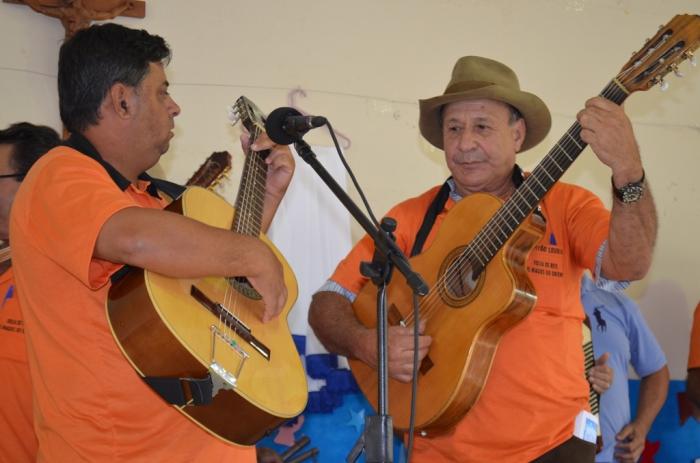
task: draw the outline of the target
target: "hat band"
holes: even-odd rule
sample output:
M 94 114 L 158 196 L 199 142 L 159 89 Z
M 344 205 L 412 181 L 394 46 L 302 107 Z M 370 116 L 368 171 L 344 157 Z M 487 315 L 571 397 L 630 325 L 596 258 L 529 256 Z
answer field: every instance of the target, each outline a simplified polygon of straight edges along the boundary
M 444 93 L 444 95 L 461 92 L 473 90 L 495 85 L 494 82 L 482 81 L 463 81 L 461 82 L 457 82 L 453 84 L 449 84 Z

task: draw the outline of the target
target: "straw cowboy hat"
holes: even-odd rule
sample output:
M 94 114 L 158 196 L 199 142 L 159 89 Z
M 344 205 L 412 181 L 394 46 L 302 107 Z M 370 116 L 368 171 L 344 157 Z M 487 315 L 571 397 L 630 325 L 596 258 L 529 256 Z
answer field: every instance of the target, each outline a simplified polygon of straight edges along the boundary
M 442 108 L 449 103 L 473 99 L 491 99 L 508 104 L 516 108 L 523 116 L 526 126 L 526 136 L 521 151 L 534 147 L 547 135 L 551 126 L 551 117 L 548 108 L 540 98 L 530 93 L 521 91 L 517 76 L 510 68 L 494 60 L 476 56 L 467 56 L 459 59 L 454 67 L 450 81 L 442 95 L 420 101 L 420 115 L 419 124 L 421 135 L 435 146 L 443 150 L 442 115 Z

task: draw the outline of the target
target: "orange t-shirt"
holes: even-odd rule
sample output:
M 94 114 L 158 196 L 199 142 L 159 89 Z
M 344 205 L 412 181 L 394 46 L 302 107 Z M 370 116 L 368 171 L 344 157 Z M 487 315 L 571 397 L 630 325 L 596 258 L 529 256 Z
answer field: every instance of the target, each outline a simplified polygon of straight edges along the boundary
M 696 368 L 700 368 L 700 302 L 696 307 L 694 314 L 694 318 L 691 331 L 689 352 L 688 369 Z
M 0 369 L 2 376 L 0 383 L 0 439 L 0 462 L 11 462 L 15 463 L 32 462 L 36 461 L 37 443 L 33 428 L 31 383 L 27 361 L 24 333 L 24 327 L 14 283 L 12 266 L 0 276 L 0 343 Z
M 449 434 L 430 438 L 415 438 L 414 462 L 525 462 L 538 457 L 572 437 L 575 416 L 583 409 L 588 409 L 588 385 L 584 377 L 581 325 L 584 315 L 579 296 L 580 277 L 585 268 L 593 269 L 597 252 L 608 234 L 609 214 L 598 198 L 586 190 L 572 185 L 557 183 L 542 201 L 541 207 L 547 222 L 545 234 L 531 252 L 527 261 L 528 274 L 537 291 L 537 303 L 530 316 L 502 336 L 488 380 L 477 403 Z M 409 254 L 426 211 L 440 187 L 436 187 L 423 194 L 400 204 L 386 214 L 398 220 L 397 243 L 405 253 Z M 356 294 L 367 281 L 358 271 L 360 261 L 371 260 L 373 247 L 369 238 L 365 236 L 339 265 L 330 279 Z M 428 248 L 448 211 L 455 205 L 451 198 L 437 219 L 424 247 Z
M 107 322 L 105 307 L 111 276 L 121 265 L 94 258 L 93 250 L 101 228 L 114 213 L 129 207 L 163 208 L 165 202 L 146 193 L 147 182 L 131 183 L 123 192 L 97 161 L 68 147 L 60 147 L 50 151 L 37 162 L 21 185 L 12 208 L 10 228 L 17 287 L 32 289 L 19 291 L 26 327 L 27 349 L 34 394 L 35 423 L 39 445 L 37 462 L 255 462 L 255 449 L 230 445 L 214 437 L 185 417 L 147 386 L 127 361 L 114 340 Z

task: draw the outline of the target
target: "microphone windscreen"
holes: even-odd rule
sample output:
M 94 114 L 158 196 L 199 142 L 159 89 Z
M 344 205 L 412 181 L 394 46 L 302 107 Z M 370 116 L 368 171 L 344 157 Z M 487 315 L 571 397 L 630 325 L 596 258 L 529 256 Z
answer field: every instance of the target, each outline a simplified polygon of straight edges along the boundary
M 268 116 L 265 122 L 265 129 L 270 139 L 277 144 L 287 145 L 297 142 L 297 138 L 286 132 L 284 127 L 288 117 L 293 116 L 302 116 L 301 112 L 291 107 L 280 107 L 271 112 Z

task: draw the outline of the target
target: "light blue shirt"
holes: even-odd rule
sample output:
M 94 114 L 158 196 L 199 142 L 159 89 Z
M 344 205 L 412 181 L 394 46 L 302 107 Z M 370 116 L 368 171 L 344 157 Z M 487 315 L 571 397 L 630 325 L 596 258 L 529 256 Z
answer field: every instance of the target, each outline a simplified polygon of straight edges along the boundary
M 596 358 L 606 352 L 610 354 L 608 365 L 614 370 L 614 379 L 610 388 L 600 396 L 600 417 L 604 448 L 596 457 L 596 462 L 612 462 L 616 440 L 615 436 L 631 419 L 628 385 L 628 365 L 631 364 L 637 374 L 642 378 L 661 370 L 667 363 L 665 355 L 634 301 L 623 293 L 606 291 L 597 287 L 589 277 L 584 275 L 581 284 L 581 298 L 586 313 L 590 320 L 594 351 Z

